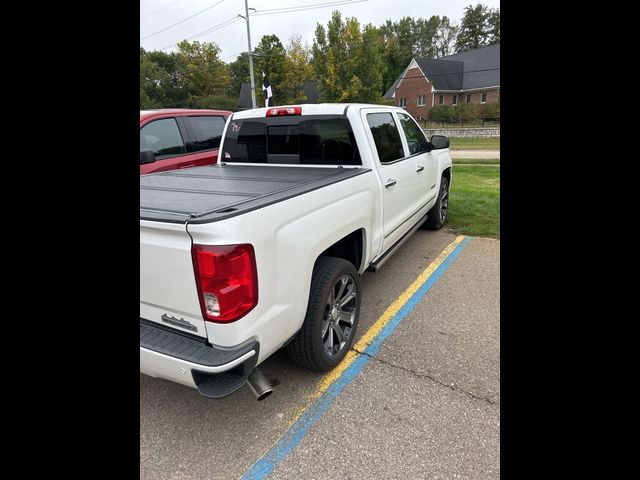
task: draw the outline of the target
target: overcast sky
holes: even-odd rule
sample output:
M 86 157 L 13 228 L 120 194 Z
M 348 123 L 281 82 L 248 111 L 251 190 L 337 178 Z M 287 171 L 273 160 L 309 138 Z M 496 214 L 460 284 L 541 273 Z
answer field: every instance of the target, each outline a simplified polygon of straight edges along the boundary
M 466 6 L 481 3 L 491 8 L 500 8 L 500 0 L 471 1 L 467 0 L 361 0 L 352 4 L 328 5 L 302 11 L 276 14 L 267 10 L 291 7 L 302 7 L 336 2 L 341 0 L 248 0 L 249 7 L 257 10 L 250 16 L 251 38 L 252 49 L 256 46 L 263 35 L 277 34 L 285 48 L 292 34 L 299 34 L 308 46 L 312 45 L 316 24 L 321 23 L 325 28 L 333 10 L 340 10 L 343 18 L 356 17 L 361 24 L 371 23 L 379 27 L 387 18 L 396 21 L 405 16 L 428 19 L 432 15 L 446 15 L 458 25 Z M 147 50 L 158 50 L 171 51 L 176 48 L 167 48 L 182 40 L 218 27 L 217 29 L 192 39 L 203 42 L 215 42 L 221 49 L 220 58 L 226 62 L 233 61 L 238 54 L 247 50 L 247 39 L 246 22 L 242 19 L 234 20 L 238 14 L 245 14 L 245 0 L 140 0 L 140 45 Z

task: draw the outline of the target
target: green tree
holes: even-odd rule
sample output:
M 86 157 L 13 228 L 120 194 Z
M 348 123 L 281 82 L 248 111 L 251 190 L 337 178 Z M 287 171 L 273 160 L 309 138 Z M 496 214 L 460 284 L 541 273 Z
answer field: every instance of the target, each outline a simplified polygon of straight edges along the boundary
M 488 25 L 489 29 L 488 44 L 500 43 L 500 8 L 492 10 L 488 18 Z
M 304 92 L 304 86 L 306 82 L 314 78 L 314 72 L 310 62 L 311 55 L 310 49 L 302 44 L 302 39 L 300 35 L 294 34 L 290 39 L 287 46 L 284 67 L 283 77 L 280 84 L 280 92 L 281 100 L 278 104 L 288 104 L 303 103 L 308 100 Z
M 393 22 L 389 19 L 382 25 L 378 29 L 384 66 L 383 77 L 383 93 L 392 85 L 401 74 L 414 56 L 413 46 L 415 42 L 414 27 L 414 22 L 412 18 L 406 17 L 397 22 Z
M 455 50 L 455 45 L 458 32 L 458 27 L 450 21 L 450 19 L 446 16 L 439 18 L 439 22 L 436 31 L 435 42 L 434 40 L 435 46 L 436 58 L 453 54 Z
M 437 33 L 441 20 L 439 16 L 432 16 L 427 20 L 420 18 L 415 20 L 414 26 L 415 36 L 413 48 L 413 56 L 420 58 L 427 58 L 429 59 L 437 57 L 436 44 Z
M 186 98 L 186 93 L 178 85 L 175 54 L 169 54 L 159 51 L 153 51 L 147 52 L 140 48 L 140 96 L 141 108 L 156 108 L 182 106 Z
M 195 41 L 191 43 L 185 40 L 178 44 L 177 63 L 177 75 L 179 87 L 187 92 L 186 106 L 196 108 L 221 108 L 217 106 L 222 102 L 227 104 L 227 98 L 232 103 L 228 96 L 230 77 L 228 65 L 219 59 L 220 48 L 214 43 L 206 42 L 202 43 Z
M 453 118 L 462 124 L 463 127 L 465 123 L 470 123 L 478 118 L 478 104 L 468 103 L 464 103 L 464 96 L 460 95 L 459 102 L 452 110 L 452 114 Z
M 140 57 L 140 109 L 149 109 L 161 107 L 164 99 L 164 95 L 159 83 L 164 73 L 160 67 L 149 59 L 145 51 L 141 48 Z
M 452 109 L 457 108 L 449 105 L 437 105 L 430 109 L 428 116 L 429 120 L 443 122 L 443 127 L 445 122 L 448 122 L 455 118 L 455 113 Z
M 234 61 L 229 63 L 230 80 L 229 95 L 234 98 L 239 98 L 241 88 L 243 83 L 250 82 L 250 77 L 248 53 L 243 51 Z
M 377 30 L 371 25 L 366 25 L 362 31 L 356 18 L 350 18 L 343 22 L 339 11 L 334 11 L 325 31 L 324 27 L 318 23 L 312 49 L 313 53 L 313 67 L 319 82 L 320 97 L 323 102 L 360 102 L 373 103 L 379 101 L 382 89 L 382 58 Z
M 479 105 L 479 117 L 483 119 L 500 119 L 500 107 L 499 96 L 497 100 L 498 101 L 482 104 Z
M 427 19 L 414 19 L 406 17 L 397 22 L 387 20 L 378 30 L 383 60 L 383 90 L 386 91 L 401 74 L 413 58 L 435 58 L 453 53 L 453 45 L 455 41 L 456 28 L 446 16 L 442 17 L 434 15 Z
M 489 40 L 489 18 L 491 14 L 491 10 L 486 6 L 478 3 L 475 7 L 471 5 L 465 7 L 463 16 L 456 41 L 456 53 L 458 53 L 477 48 L 487 45 Z
M 264 94 L 262 88 L 263 79 L 262 74 L 263 69 L 268 74 L 274 99 L 277 104 L 282 104 L 280 98 L 282 82 L 284 78 L 285 67 L 286 51 L 279 38 L 275 35 L 264 35 L 254 50 L 254 77 L 256 88 L 256 98 L 257 106 L 264 106 Z

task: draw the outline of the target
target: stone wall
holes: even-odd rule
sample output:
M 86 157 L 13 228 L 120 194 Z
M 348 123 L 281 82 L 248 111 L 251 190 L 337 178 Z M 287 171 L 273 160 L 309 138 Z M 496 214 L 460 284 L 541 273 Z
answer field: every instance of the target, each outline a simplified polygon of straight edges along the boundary
M 443 135 L 449 137 L 500 137 L 500 127 L 487 127 L 483 128 L 455 128 L 433 129 L 422 129 L 429 138 L 432 135 Z

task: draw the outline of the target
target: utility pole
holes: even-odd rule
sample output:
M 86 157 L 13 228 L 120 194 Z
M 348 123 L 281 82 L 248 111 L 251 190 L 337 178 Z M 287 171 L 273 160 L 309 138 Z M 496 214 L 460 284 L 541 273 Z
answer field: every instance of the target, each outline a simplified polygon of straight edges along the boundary
M 256 107 L 256 100 L 255 87 L 254 74 L 252 54 L 250 34 L 249 15 L 248 0 L 245 0 L 245 8 L 247 29 L 248 45 L 249 65 L 250 71 L 251 91 L 252 101 L 252 105 L 255 110 Z

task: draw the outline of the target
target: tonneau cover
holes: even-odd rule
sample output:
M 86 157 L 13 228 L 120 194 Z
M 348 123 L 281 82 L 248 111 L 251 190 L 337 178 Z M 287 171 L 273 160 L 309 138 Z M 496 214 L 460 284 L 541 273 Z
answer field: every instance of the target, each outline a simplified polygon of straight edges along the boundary
M 158 173 L 140 176 L 140 219 L 176 223 L 208 223 L 228 218 L 278 202 L 370 171 L 365 168 L 327 168 L 265 165 L 255 166 L 217 164 L 206 166 Z

